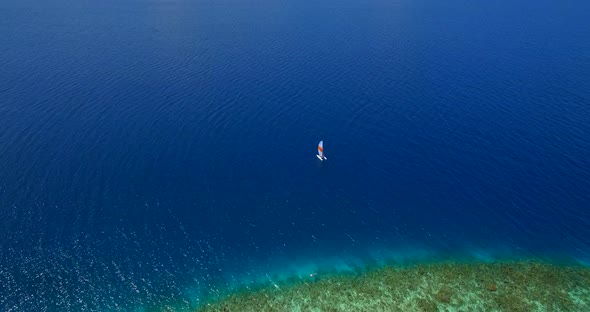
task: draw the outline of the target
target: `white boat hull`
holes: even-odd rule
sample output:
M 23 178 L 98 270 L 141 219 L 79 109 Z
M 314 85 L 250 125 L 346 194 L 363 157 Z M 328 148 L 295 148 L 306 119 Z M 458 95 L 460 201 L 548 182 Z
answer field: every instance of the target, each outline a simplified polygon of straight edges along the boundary
M 319 155 L 316 155 L 317 158 L 322 161 L 327 160 L 327 159 L 324 155 L 323 157 Z

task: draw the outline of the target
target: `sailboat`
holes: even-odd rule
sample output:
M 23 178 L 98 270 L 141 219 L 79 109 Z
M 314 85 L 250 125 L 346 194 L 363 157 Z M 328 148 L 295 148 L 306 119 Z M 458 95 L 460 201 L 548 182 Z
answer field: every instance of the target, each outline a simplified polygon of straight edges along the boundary
M 327 160 L 327 158 L 324 154 L 323 149 L 323 141 L 320 141 L 318 145 L 318 154 L 316 156 L 322 161 Z

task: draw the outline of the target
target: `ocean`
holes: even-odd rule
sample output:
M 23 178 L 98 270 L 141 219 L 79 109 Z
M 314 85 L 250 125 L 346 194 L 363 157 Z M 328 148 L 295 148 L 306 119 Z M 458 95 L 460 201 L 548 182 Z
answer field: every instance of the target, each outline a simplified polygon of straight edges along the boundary
M 125 0 L 121 1 L 9 0 L 0 2 L 0 311 L 147 311 L 165 306 L 191 310 L 207 300 L 245 286 L 274 284 L 323 272 L 346 274 L 390 263 L 434 262 L 448 260 L 491 262 L 501 259 L 541 259 L 554 262 L 590 263 L 590 24 L 590 1 L 346 0 L 295 1 L 291 0 Z M 318 141 L 323 140 L 327 161 L 321 162 L 315 157 Z

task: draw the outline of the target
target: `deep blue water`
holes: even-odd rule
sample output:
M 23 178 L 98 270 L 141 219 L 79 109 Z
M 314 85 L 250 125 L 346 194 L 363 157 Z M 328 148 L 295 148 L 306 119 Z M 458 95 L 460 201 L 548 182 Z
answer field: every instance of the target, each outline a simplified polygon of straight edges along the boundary
M 492 261 L 498 258 L 538 257 L 590 262 L 590 2 L 582 0 L 561 1 L 373 0 L 364 1 L 226 0 L 126 0 L 121 1 L 11 0 L 0 2 L 0 311 L 140 310 L 169 304 L 189 308 L 204 298 L 250 282 L 269 282 L 319 271 L 346 271 L 374 263 L 464 258 Z M 320 163 L 314 155 L 318 140 L 324 140 L 328 161 Z

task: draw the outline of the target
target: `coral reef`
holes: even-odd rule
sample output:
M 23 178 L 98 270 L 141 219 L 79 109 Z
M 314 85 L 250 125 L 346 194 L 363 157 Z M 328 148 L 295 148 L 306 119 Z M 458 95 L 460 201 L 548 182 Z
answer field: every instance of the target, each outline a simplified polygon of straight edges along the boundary
M 244 311 L 429 311 L 590 311 L 590 268 L 579 266 L 566 266 L 528 261 L 529 262 L 479 263 L 447 263 L 420 265 L 409 267 L 388 267 L 372 270 L 355 276 L 319 275 L 314 278 L 276 287 L 268 287 L 253 291 L 242 291 L 203 306 L 196 311 L 203 312 Z

